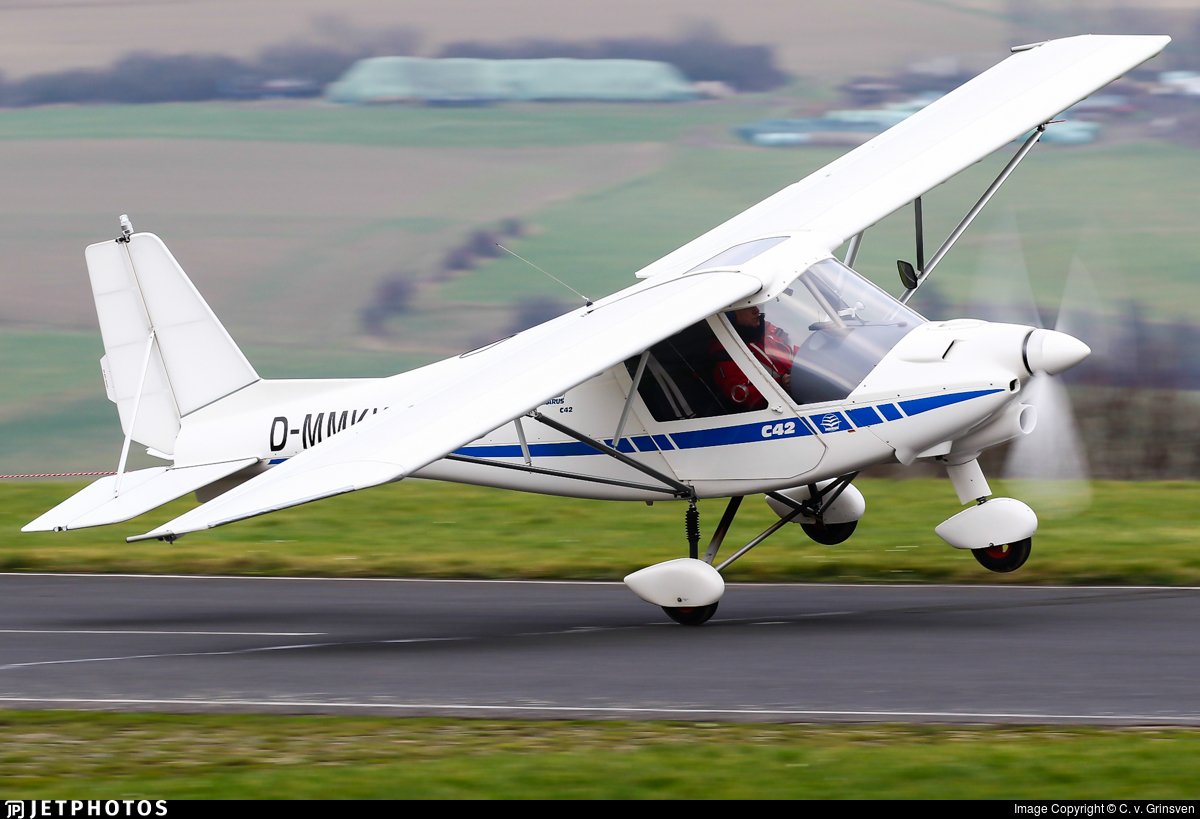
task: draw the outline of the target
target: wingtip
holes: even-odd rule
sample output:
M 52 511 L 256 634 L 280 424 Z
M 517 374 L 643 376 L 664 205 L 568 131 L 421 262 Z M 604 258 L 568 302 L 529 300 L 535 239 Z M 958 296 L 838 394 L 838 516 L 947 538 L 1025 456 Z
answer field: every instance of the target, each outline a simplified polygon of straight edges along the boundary
M 47 522 L 48 513 L 37 518 L 23 526 L 20 531 L 24 533 L 35 532 L 46 532 L 65 531 L 68 527 L 65 525 L 57 525 Z

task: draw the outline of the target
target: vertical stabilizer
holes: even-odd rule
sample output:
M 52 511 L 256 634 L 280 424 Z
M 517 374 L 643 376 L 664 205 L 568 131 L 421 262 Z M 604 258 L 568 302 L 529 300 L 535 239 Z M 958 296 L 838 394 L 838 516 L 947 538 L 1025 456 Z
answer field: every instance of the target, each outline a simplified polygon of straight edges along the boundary
M 258 375 L 162 241 L 153 234 L 141 233 L 87 247 L 85 254 L 105 350 L 102 366 L 108 395 L 117 405 L 123 431 L 132 439 L 168 455 L 172 453 L 182 417 L 260 379 Z

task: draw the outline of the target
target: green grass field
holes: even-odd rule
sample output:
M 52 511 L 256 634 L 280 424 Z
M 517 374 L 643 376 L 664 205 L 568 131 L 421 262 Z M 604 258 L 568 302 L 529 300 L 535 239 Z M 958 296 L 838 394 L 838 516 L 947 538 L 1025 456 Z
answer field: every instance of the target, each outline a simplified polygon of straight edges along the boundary
M 78 489 L 79 482 L 0 482 L 0 569 L 8 571 L 75 571 L 291 575 L 619 579 L 642 566 L 687 554 L 682 525 L 685 504 L 587 501 L 424 481 L 409 481 L 334 498 L 186 537 L 169 546 L 155 541 L 125 544 L 124 537 L 146 531 L 186 510 L 191 502 L 183 499 L 125 524 L 63 533 L 19 533 L 20 527 Z M 1007 576 L 985 572 L 969 554 L 948 547 L 932 532 L 935 525 L 961 509 L 947 480 L 932 479 L 899 480 L 863 478 L 855 482 L 867 497 L 868 511 L 851 540 L 832 548 L 811 543 L 796 526 L 779 533 L 731 566 L 726 575 L 732 581 L 924 582 L 1200 585 L 1200 483 L 1095 483 L 1090 507 L 1076 516 L 1055 518 L 1036 490 L 1014 492 L 1043 513 L 1032 556 L 1024 568 Z M 776 519 L 759 498 L 745 502 L 722 554 L 729 554 Z M 705 532 L 711 531 L 724 507 L 721 501 L 703 501 L 700 508 Z M 1006 487 L 998 481 L 992 489 L 1002 495 Z
M 1200 318 L 1195 302 L 1197 253 L 1190 239 L 1190 208 L 1176 174 L 1200 173 L 1200 152 L 1164 145 L 1140 143 L 1115 147 L 1074 150 L 1049 145 L 1037 151 L 1014 175 L 940 267 L 933 282 L 953 302 L 987 299 L 998 291 L 1024 307 L 1020 286 L 1027 272 L 1038 303 L 1054 309 L 1060 304 L 1066 274 L 1073 258 L 1084 264 L 1102 292 L 1095 309 L 1110 314 L 1131 298 L 1150 307 L 1157 319 Z M 827 150 L 751 149 L 729 144 L 720 150 L 711 147 L 679 148 L 662 171 L 546 211 L 537 219 L 543 230 L 518 244 L 518 251 L 590 295 L 610 292 L 628 283 L 630 273 L 834 159 L 839 152 Z M 931 192 L 925 202 L 927 257 L 990 182 L 1008 156 L 996 156 Z M 903 210 L 868 231 L 856 268 L 893 293 L 900 292 L 894 260 L 914 258 L 911 210 Z M 454 280 L 442 289 L 446 298 L 499 300 L 546 293 L 545 281 L 518 260 L 501 258 L 473 276 Z
M 0 120 L 0 140 L 52 140 L 169 139 L 262 141 L 400 147 L 508 147 L 576 145 L 619 142 L 673 142 L 701 127 L 726 125 L 731 116 L 754 119 L 770 109 L 760 98 L 751 96 L 744 100 L 717 103 L 643 104 L 590 103 L 585 105 L 529 104 L 474 108 L 440 108 L 409 106 L 352 106 L 313 102 L 274 104 L 187 103 L 116 106 L 75 106 L 8 110 Z
M 202 799 L 779 800 L 843 799 L 1002 800 L 1196 799 L 1194 764 L 1200 754 L 1200 731 L 1177 729 L 990 728 L 976 727 L 761 725 L 601 722 L 565 722 L 258 716 L 191 716 L 0 712 L 0 761 L 6 798 L 91 799 Z

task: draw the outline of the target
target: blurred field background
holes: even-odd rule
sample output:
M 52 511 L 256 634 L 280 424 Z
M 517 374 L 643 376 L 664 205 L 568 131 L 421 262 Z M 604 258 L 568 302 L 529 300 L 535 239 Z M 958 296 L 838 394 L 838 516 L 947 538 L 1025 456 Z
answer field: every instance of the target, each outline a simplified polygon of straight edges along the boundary
M 16 1 L 0 4 L 0 42 L 4 50 L 4 72 L 19 76 L 72 67 L 99 67 L 135 49 L 253 56 L 277 41 L 361 39 L 402 28 L 423 50 L 436 50 L 446 44 L 466 40 L 502 41 L 566 37 L 580 39 L 673 33 L 688 25 L 715 23 L 734 40 L 770 44 L 778 50 L 780 62 L 793 73 L 844 77 L 852 73 L 889 67 L 927 53 L 982 52 L 1011 45 L 1008 5 L 1001 0 L 925 0 L 880 4 L 865 0 L 848 0 L 832 9 L 809 0 L 788 5 L 752 0 L 734 6 L 722 0 L 646 3 L 635 0 L 585 0 L 567 5 L 549 0 L 512 0 L 496 3 L 456 0 L 388 2 L 384 0 L 290 0 L 285 4 L 264 0 L 197 0 L 184 5 L 165 2 L 110 0 L 49 0 L 33 3 Z M 1050 16 L 1069 15 L 1081 3 L 1050 3 Z M 1155 0 L 1154 7 L 1188 7 L 1180 0 Z
M 512 256 L 493 257 L 495 239 L 594 298 L 626 286 L 635 270 L 837 156 L 844 148 L 768 149 L 744 144 L 731 129 L 765 117 L 793 116 L 846 103 L 841 85 L 852 77 L 901 71 L 923 60 L 947 60 L 967 75 L 1001 60 L 1010 45 L 1078 31 L 1164 31 L 1177 37 L 1156 68 L 1188 65 L 1200 30 L 1191 4 L 1159 0 L 1134 12 L 1106 2 L 1027 3 L 1001 0 L 850 2 L 817 14 L 805 4 L 641 3 L 380 3 L 262 2 L 0 4 L 0 77 L 10 89 L 54 71 L 104 72 L 136 53 L 270 61 L 336 50 L 404 47 L 412 54 L 435 54 L 464 41 L 505 45 L 534 39 L 589 42 L 601 38 L 697 38 L 765 48 L 787 80 L 771 88 L 676 104 L 547 103 L 460 108 L 332 105 L 319 98 L 148 104 L 14 105 L 0 109 L 0 155 L 5 181 L 0 209 L 0 474 L 111 470 L 122 443 L 112 407 L 103 396 L 97 365 L 101 349 L 82 258 L 83 246 L 115 235 L 118 214 L 163 237 L 262 374 L 275 377 L 387 374 L 475 346 L 560 312 L 572 303 L 572 295 Z M 1200 342 L 1193 227 L 1200 153 L 1156 129 L 1146 111 L 1108 125 L 1094 146 L 1041 146 L 1005 187 L 919 295 L 916 305 L 932 318 L 975 315 L 1054 324 L 1069 270 L 1082 271 L 1090 283 L 1084 336 L 1097 354 L 1074 374 L 1076 405 L 1098 478 L 1191 479 L 1200 474 L 1199 365 L 1186 353 Z M 995 156 L 934 191 L 926 198 L 927 242 L 944 236 L 1008 157 Z M 895 259 L 912 258 L 911 215 L 902 211 L 869 232 L 857 267 L 896 293 Z M 1043 313 L 1034 317 L 1022 284 L 1027 275 Z

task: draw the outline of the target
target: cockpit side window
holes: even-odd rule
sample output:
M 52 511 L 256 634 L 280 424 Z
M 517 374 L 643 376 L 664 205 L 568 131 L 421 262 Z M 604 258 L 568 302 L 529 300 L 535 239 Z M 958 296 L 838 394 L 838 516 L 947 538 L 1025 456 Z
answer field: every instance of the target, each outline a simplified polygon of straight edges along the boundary
M 731 394 L 719 384 L 721 368 L 726 361 L 730 364 L 728 355 L 706 321 L 701 321 L 651 347 L 644 372 L 638 386 L 639 394 L 656 421 L 668 421 L 716 416 L 750 411 L 761 408 L 745 400 L 737 401 L 738 393 Z M 640 355 L 626 360 L 625 365 L 631 377 L 636 374 Z
M 766 373 L 781 385 L 798 405 L 845 399 L 901 338 L 925 319 L 838 261 L 828 258 L 805 271 L 779 297 L 759 305 L 725 313 L 726 319 Z

